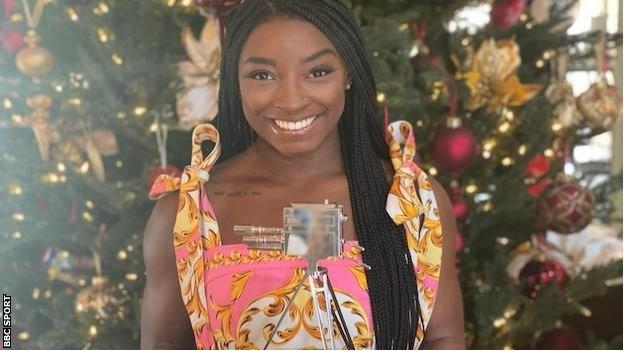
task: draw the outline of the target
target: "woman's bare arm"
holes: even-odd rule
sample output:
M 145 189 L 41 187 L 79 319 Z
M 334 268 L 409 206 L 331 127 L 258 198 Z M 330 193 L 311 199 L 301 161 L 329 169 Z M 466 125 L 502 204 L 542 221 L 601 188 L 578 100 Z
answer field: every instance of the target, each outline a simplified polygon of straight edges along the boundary
M 425 334 L 425 338 L 420 348 L 424 349 L 465 349 L 463 302 L 455 266 L 455 243 L 457 232 L 457 227 L 450 200 L 445 190 L 436 180 L 429 176 L 430 183 L 436 197 L 443 234 L 443 250 L 439 285 L 437 299 Z
M 148 221 L 144 235 L 143 244 L 143 252 L 146 271 L 146 281 L 141 310 L 141 349 L 196 349 L 192 327 L 181 296 L 178 280 L 173 242 L 173 230 L 178 204 L 178 193 L 173 193 L 159 200 Z

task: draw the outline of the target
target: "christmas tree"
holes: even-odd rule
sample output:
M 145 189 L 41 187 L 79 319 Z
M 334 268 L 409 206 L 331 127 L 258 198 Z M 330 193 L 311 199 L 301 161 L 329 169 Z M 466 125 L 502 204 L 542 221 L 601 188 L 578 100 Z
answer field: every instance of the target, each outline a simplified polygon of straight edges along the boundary
M 622 319 L 610 322 L 610 328 L 598 328 L 595 321 L 613 320 L 600 310 L 601 296 L 622 298 L 621 235 L 613 224 L 621 222 L 621 210 L 615 207 L 612 195 L 621 189 L 622 173 L 613 174 L 607 162 L 580 163 L 573 151 L 609 131 L 621 115 L 621 102 L 609 64 L 621 44 L 621 34 L 596 30 L 573 35 L 566 33 L 579 12 L 579 1 L 525 0 L 468 1 L 352 0 L 348 3 L 357 17 L 367 41 L 377 83 L 380 118 L 409 120 L 415 128 L 419 166 L 446 187 L 453 204 L 460 232 L 457 267 L 464 298 L 468 347 L 480 348 L 622 348 Z M 160 173 L 177 174 L 190 157 L 190 128 L 215 118 L 221 33 L 220 21 L 235 0 L 161 0 L 139 1 L 107 0 L 2 0 L 0 64 L 0 220 L 0 292 L 12 296 L 13 348 L 138 348 L 140 307 L 144 281 L 141 241 L 145 223 L 154 203 L 146 198 L 150 185 Z M 568 72 L 595 71 L 583 92 L 572 92 Z

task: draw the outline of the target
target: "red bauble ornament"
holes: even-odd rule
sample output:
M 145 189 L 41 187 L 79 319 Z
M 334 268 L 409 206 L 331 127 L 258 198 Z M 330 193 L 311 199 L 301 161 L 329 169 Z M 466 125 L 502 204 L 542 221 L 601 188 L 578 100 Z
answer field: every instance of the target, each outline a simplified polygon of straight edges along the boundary
M 25 46 L 23 36 L 20 32 L 12 30 L 2 30 L 0 33 L 0 39 L 2 46 L 3 51 L 7 53 L 12 55 L 16 53 Z
M 568 281 L 568 276 L 563 266 L 559 263 L 553 260 L 546 259 L 541 261 L 537 260 L 531 261 L 520 271 L 519 275 L 520 285 L 523 293 L 532 298 L 535 298 L 542 286 L 548 282 L 552 281 L 562 288 L 564 288 Z
M 535 197 L 539 196 L 543 189 L 551 183 L 551 179 L 543 177 L 550 171 L 550 160 L 541 154 L 538 154 L 530 159 L 525 170 L 525 176 L 531 179 L 533 182 L 528 185 L 528 190 L 531 195 Z
M 572 179 L 561 175 L 557 180 L 543 190 L 537 203 L 537 229 L 542 231 L 548 229 L 561 234 L 575 233 L 579 231 L 589 224 L 594 216 L 595 206 L 595 202 L 594 195 L 589 191 L 581 186 Z
M 467 127 L 462 125 L 461 120 L 457 117 L 449 117 L 446 121 L 446 125 L 438 129 L 433 142 L 432 151 L 432 157 L 439 168 L 445 171 L 454 172 L 458 172 L 470 166 L 473 162 L 478 154 L 477 139 L 471 130 Z
M 451 201 L 454 215 L 458 223 L 459 222 L 463 222 L 467 217 L 469 213 L 469 206 L 467 201 L 463 198 L 461 192 L 461 188 L 453 187 L 448 190 L 449 197 Z
M 490 20 L 493 25 L 499 28 L 503 29 L 507 29 L 511 27 L 516 24 L 521 15 L 524 10 L 525 6 L 525 0 L 496 0 L 492 6 L 490 16 Z
M 148 192 L 152 188 L 155 182 L 160 175 L 165 174 L 169 175 L 173 177 L 181 177 L 182 171 L 176 167 L 171 165 L 166 165 L 164 168 L 160 166 L 154 167 L 151 171 L 148 177 Z
M 542 334 L 536 344 L 537 349 L 563 350 L 565 349 L 569 350 L 571 349 L 576 350 L 585 349 L 581 342 L 578 336 L 571 330 L 567 328 L 556 328 Z

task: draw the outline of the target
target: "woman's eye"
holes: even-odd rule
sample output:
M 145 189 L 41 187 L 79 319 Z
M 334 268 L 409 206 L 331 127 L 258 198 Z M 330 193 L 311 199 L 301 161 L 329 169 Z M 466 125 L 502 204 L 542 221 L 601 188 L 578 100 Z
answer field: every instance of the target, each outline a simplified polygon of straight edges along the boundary
M 327 68 L 323 67 L 318 67 L 320 68 L 315 68 L 315 69 L 311 71 L 311 77 L 315 78 L 319 78 L 331 73 L 331 70 Z
M 273 79 L 270 74 L 269 72 L 263 71 L 255 71 L 257 72 L 253 72 L 248 76 L 251 78 L 259 80 L 269 80 Z

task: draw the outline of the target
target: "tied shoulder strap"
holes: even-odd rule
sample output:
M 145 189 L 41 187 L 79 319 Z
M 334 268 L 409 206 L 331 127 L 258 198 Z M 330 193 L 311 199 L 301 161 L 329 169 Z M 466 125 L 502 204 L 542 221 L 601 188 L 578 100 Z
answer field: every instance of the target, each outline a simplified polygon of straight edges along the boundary
M 193 328 L 196 344 L 200 350 L 211 346 L 205 344 L 213 340 L 208 314 L 208 307 L 205 290 L 204 279 L 205 268 L 204 255 L 205 250 L 220 244 L 220 238 L 214 213 L 209 205 L 202 206 L 202 200 L 204 193 L 204 183 L 208 181 L 210 170 L 220 156 L 221 146 L 218 132 L 215 127 L 209 124 L 203 124 L 196 127 L 193 132 L 191 164 L 186 167 L 181 177 L 175 177 L 164 174 L 159 177 L 150 191 L 149 198 L 158 199 L 171 192 L 179 190 L 179 199 L 173 237 L 177 269 L 182 298 Z M 216 145 L 207 157 L 203 157 L 201 149 L 201 143 L 207 140 L 212 140 Z
M 424 338 L 424 334 L 432 313 L 437 293 L 442 253 L 442 229 L 435 197 L 426 173 L 415 164 L 414 159 L 416 147 L 412 126 L 409 122 L 400 120 L 392 123 L 387 128 L 390 156 L 395 172 L 387 199 L 386 206 L 386 211 L 397 225 L 404 224 L 410 254 L 415 267 L 421 316 L 415 345 L 417 349 Z

